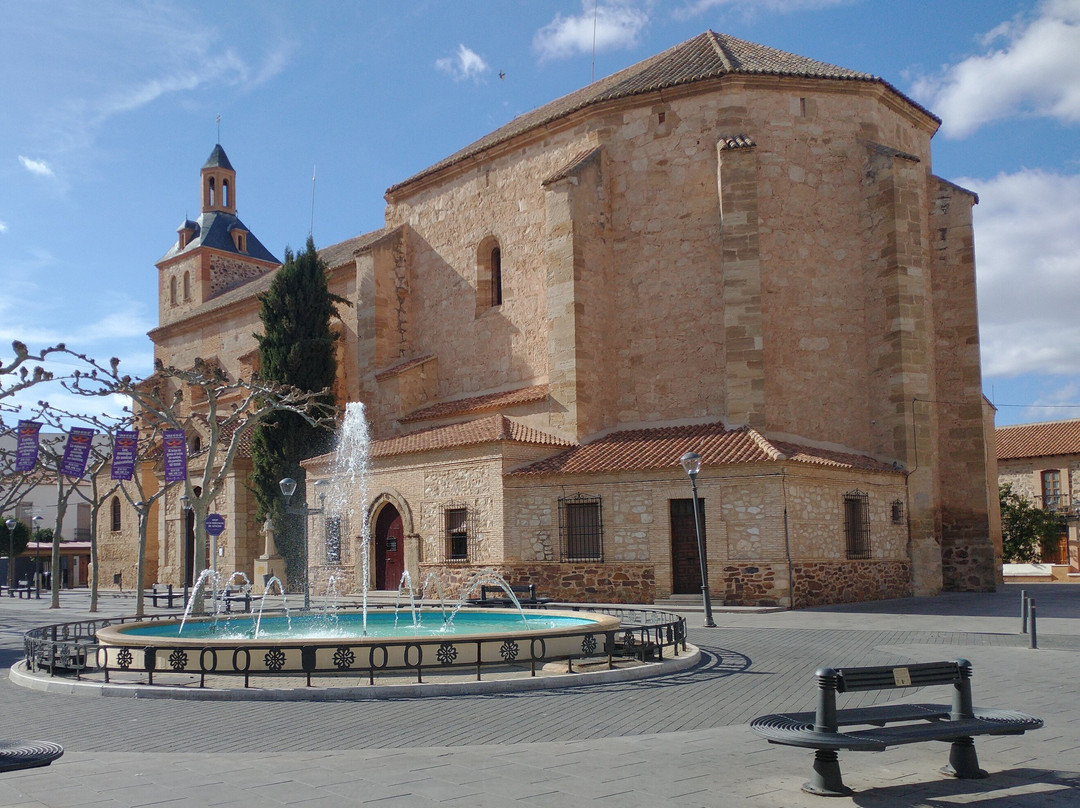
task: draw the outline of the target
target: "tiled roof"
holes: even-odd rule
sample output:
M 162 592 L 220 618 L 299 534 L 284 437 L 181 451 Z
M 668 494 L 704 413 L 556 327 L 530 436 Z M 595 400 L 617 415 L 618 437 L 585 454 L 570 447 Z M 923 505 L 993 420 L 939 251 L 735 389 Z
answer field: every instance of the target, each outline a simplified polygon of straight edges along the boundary
M 227 425 L 222 424 L 218 442 L 223 448 L 227 448 L 240 425 L 240 422 L 234 422 Z M 240 438 L 238 445 L 237 457 L 251 457 L 251 440 L 253 433 L 253 429 L 248 429 Z M 201 427 L 209 433 L 209 420 L 206 415 L 199 413 L 194 413 L 191 418 L 199 423 Z M 193 452 L 190 456 L 194 458 L 206 453 L 205 448 L 198 452 Z M 225 418 L 218 418 L 219 425 L 223 422 Z
M 431 428 L 396 437 L 372 441 L 370 457 L 380 458 L 503 441 L 558 447 L 573 446 L 570 442 L 526 426 L 513 419 L 500 414 L 463 423 Z
M 234 170 L 224 150 L 220 144 L 216 144 L 205 164 L 203 168 L 209 168 L 218 167 L 230 170 Z
M 748 136 L 740 134 L 732 136 L 721 136 L 718 140 L 718 144 L 721 151 L 755 147 L 755 143 Z
M 995 429 L 998 460 L 1044 456 L 1080 454 L 1080 419 L 1062 421 L 1022 424 Z
M 387 190 L 387 196 L 420 179 L 528 131 L 550 123 L 589 106 L 727 75 L 764 75 L 873 82 L 885 86 L 936 120 L 935 116 L 879 77 L 868 73 L 847 69 L 714 32 L 710 30 L 665 51 L 520 116 L 450 156 Z
M 195 232 L 190 242 L 181 249 L 179 239 L 157 263 L 191 252 L 201 247 L 206 247 L 256 260 L 272 263 L 281 263 L 234 214 L 218 211 L 203 211 L 195 222 Z M 231 232 L 238 227 L 249 234 L 246 240 L 246 252 L 240 253 L 235 244 Z
M 548 385 L 535 385 L 516 390 L 494 393 L 435 404 L 412 412 L 400 419 L 401 423 L 408 423 L 445 417 L 468 414 L 526 403 L 544 400 L 548 394 Z
M 511 472 L 519 475 L 592 473 L 672 468 L 678 468 L 681 455 L 692 451 L 701 454 L 703 466 L 773 462 L 785 460 L 833 467 L 892 472 L 893 467 L 863 456 L 815 449 L 785 443 L 771 442 L 756 430 L 745 427 L 734 430 L 727 430 L 722 423 L 668 427 L 617 432 Z

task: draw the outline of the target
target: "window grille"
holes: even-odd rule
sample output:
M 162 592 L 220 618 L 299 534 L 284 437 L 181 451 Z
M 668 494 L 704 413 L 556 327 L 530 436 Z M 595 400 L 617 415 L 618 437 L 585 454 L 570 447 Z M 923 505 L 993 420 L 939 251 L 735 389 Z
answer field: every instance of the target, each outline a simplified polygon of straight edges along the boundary
M 575 561 L 603 561 L 603 536 L 601 498 L 597 496 L 577 495 L 559 499 L 560 560 L 564 562 Z
M 326 562 L 329 564 L 337 564 L 341 563 L 341 518 L 337 516 L 333 516 L 325 518 L 325 546 Z
M 502 283 L 501 260 L 501 251 L 500 247 L 496 246 L 491 250 L 490 259 L 491 285 L 491 306 L 496 307 L 502 305 Z
M 891 513 L 892 523 L 898 525 L 904 524 L 904 502 L 898 499 L 891 503 Z
M 458 564 L 469 563 L 471 544 L 470 529 L 468 521 L 468 508 L 464 505 L 455 504 L 444 507 L 445 538 L 444 543 L 444 562 Z
M 118 496 L 113 496 L 111 503 L 111 531 L 117 531 L 121 530 L 122 523 L 121 518 L 121 503 Z
M 846 553 L 848 559 L 867 559 L 871 557 L 868 494 L 855 490 L 844 495 L 844 506 Z

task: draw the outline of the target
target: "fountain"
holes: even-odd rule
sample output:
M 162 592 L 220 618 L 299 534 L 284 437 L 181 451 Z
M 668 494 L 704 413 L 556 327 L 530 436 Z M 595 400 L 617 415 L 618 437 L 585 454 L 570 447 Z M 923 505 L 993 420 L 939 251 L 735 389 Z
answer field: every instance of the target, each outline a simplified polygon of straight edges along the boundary
M 403 586 L 408 592 L 412 625 L 398 625 L 398 611 L 369 613 L 368 592 L 371 535 L 367 515 L 369 434 L 361 402 L 348 404 L 322 512 L 340 517 L 344 524 L 359 525 L 362 605 L 359 611 L 336 610 L 334 621 L 310 612 L 263 616 L 265 599 L 275 585 L 283 595 L 284 589 L 276 576 L 269 577 L 256 615 L 219 621 L 217 613 L 209 618 L 189 619 L 195 598 L 208 582 L 216 591 L 221 582 L 218 574 L 207 571 L 202 574 L 182 619 L 108 626 L 98 631 L 98 665 L 108 670 L 134 670 L 210 673 L 270 673 L 304 672 L 310 677 L 313 672 L 377 671 L 469 664 L 531 662 L 593 655 L 605 644 L 613 645 L 621 621 L 610 615 L 554 610 L 523 610 L 506 581 L 492 571 L 479 571 L 469 580 L 448 616 L 439 581 L 433 581 L 440 599 L 440 609 L 417 608 L 409 572 L 405 572 L 399 585 L 399 607 Z M 484 584 L 503 587 L 514 605 L 513 609 L 462 609 L 471 591 Z M 431 582 L 430 575 L 425 580 L 420 597 Z

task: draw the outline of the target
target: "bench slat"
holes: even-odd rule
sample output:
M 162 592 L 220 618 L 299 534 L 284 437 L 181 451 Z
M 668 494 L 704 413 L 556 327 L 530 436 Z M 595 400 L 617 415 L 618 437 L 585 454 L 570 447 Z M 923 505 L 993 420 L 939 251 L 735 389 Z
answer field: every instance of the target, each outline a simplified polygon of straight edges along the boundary
M 906 665 L 838 669 L 837 692 L 853 692 L 857 691 L 891 689 L 901 687 L 916 687 L 951 684 L 961 680 L 960 667 L 954 662 L 943 662 Z M 896 672 L 899 668 L 905 670 L 910 678 L 910 684 L 898 684 L 896 680 Z

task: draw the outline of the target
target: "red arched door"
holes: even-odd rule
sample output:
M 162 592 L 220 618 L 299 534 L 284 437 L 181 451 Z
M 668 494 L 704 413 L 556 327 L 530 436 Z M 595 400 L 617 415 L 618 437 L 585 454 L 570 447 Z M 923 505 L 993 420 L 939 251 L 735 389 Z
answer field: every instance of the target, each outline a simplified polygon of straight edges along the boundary
M 380 512 L 376 521 L 375 538 L 375 588 L 379 590 L 397 590 L 404 568 L 404 535 L 402 518 L 394 506 L 387 503 Z

